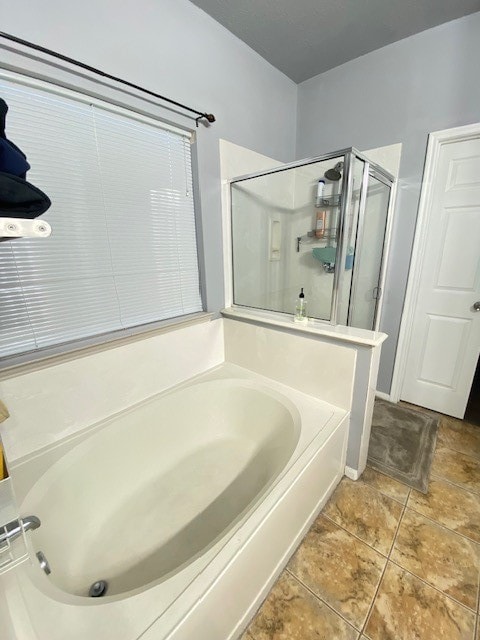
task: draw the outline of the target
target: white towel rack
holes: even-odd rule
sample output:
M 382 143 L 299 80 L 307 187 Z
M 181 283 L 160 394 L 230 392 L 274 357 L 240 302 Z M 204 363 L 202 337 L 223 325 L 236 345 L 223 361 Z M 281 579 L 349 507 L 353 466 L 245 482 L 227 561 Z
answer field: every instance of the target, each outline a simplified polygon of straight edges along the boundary
M 0 217 L 0 238 L 36 237 L 41 238 L 47 237 L 51 235 L 51 227 L 48 222 L 43 220 L 33 219 L 16 218 Z

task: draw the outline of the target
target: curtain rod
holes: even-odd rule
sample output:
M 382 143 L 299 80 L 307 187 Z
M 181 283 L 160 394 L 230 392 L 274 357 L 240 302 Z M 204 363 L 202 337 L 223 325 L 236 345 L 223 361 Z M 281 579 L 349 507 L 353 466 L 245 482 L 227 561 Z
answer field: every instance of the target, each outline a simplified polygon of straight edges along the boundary
M 205 119 L 210 123 L 216 122 L 214 114 L 199 111 L 162 95 L 147 89 L 116 76 L 110 74 L 91 66 L 59 53 L 52 50 L 1 31 L 0 36 L 5 39 L 52 56 L 63 61 L 79 67 L 101 76 L 120 83 L 145 93 L 188 111 L 197 115 L 195 119 L 197 128 L 200 120 Z

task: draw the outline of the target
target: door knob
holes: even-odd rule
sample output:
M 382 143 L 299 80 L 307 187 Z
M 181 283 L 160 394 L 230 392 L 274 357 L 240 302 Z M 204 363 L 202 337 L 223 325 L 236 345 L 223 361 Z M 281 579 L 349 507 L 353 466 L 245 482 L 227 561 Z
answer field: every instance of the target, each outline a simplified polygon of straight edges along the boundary
M 480 301 L 478 301 L 474 303 L 473 306 L 474 311 L 479 312 L 480 312 Z

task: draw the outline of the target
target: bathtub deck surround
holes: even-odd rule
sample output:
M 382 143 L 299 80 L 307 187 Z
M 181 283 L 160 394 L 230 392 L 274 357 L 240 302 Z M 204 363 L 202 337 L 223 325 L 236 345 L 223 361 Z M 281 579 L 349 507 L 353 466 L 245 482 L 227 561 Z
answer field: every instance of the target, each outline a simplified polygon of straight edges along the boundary
M 234 640 L 246 625 L 345 472 L 350 417 L 356 392 L 360 348 L 372 348 L 346 331 L 343 339 L 303 331 L 285 332 L 261 323 L 249 324 L 236 318 L 220 318 L 166 333 L 0 380 L 0 393 L 13 415 L 1 427 L 3 435 L 9 429 L 6 448 L 20 516 L 27 509 L 42 519 L 42 527 L 28 535 L 31 557 L 43 550 L 53 569 L 48 578 L 37 563 L 24 563 L 0 577 L 9 618 L 0 621 L 1 640 L 18 640 L 18 632 L 9 630 L 23 624 L 22 640 L 97 640 L 192 640 Z M 102 598 L 87 599 L 88 587 L 97 580 L 107 580 L 110 590 Z M 70 526 L 64 511 L 72 512 L 72 494 L 78 511 Z M 113 521 L 115 538 L 102 537 Z M 78 388 L 89 402 L 78 403 Z M 132 545 L 132 517 L 137 542 Z M 186 538 L 200 541 L 194 549 Z M 171 543 L 179 554 L 167 552 Z M 226 604 L 225 594 L 235 594 Z M 144 532 L 137 540 L 138 526 Z
M 234 307 L 221 311 L 227 319 L 225 323 L 227 359 L 243 366 L 253 367 L 262 374 L 270 375 L 280 367 L 286 357 L 293 365 L 282 374 L 290 385 L 306 389 L 313 395 L 328 399 L 336 405 L 348 407 L 350 414 L 350 427 L 345 474 L 354 480 L 359 478 L 366 466 L 381 347 L 387 336 L 383 333 L 339 325 L 333 326 L 312 319 L 306 324 L 294 323 L 292 319 L 275 313 Z M 354 374 L 351 387 L 347 387 L 344 374 L 352 364 L 340 359 L 336 366 L 332 366 L 333 351 L 328 352 L 327 348 L 339 350 L 345 359 L 349 353 L 354 362 Z M 325 367 L 325 356 L 330 364 Z
M 12 414 L 0 427 L 9 469 L 13 471 L 16 464 L 46 448 L 61 443 L 67 438 L 76 436 L 101 420 L 222 363 L 224 359 L 223 321 L 206 318 L 190 326 L 166 328 L 151 336 L 132 338 L 131 342 L 82 354 L 66 356 L 53 364 L 33 365 L 29 371 L 22 368 L 18 374 L 14 371 L 0 373 L 0 396 Z

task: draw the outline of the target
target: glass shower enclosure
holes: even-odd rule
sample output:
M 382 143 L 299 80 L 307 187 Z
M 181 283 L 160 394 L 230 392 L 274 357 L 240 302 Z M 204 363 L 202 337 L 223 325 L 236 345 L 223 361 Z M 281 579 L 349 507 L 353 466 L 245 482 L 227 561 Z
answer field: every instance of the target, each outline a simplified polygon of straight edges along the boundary
M 233 266 L 233 302 L 235 306 L 267 310 L 293 316 L 296 300 L 302 287 L 306 298 L 308 317 L 331 323 L 376 330 L 378 326 L 378 310 L 385 265 L 385 247 L 392 205 L 393 176 L 352 147 L 322 156 L 280 166 L 269 170 L 236 178 L 231 181 L 232 260 Z

